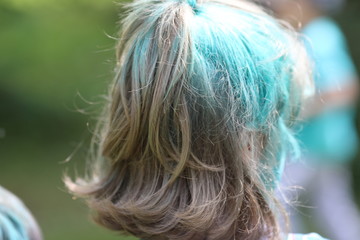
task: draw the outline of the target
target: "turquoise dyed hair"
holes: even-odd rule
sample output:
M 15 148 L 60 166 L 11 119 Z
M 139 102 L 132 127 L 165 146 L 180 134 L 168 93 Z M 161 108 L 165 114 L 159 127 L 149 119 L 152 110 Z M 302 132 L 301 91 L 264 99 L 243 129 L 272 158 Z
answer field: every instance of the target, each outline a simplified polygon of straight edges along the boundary
M 119 64 L 125 69 L 131 66 L 132 79 L 138 89 L 146 88 L 152 80 L 149 78 L 156 68 L 149 69 L 149 64 L 156 64 L 156 59 L 150 60 L 144 56 L 159 57 L 152 52 L 161 51 L 161 45 L 154 45 L 153 37 L 167 17 L 162 15 L 170 10 L 175 4 L 188 5 L 192 8 L 192 12 L 187 12 L 183 24 L 173 36 L 169 32 L 163 31 L 165 44 L 167 40 L 171 41 L 169 48 L 170 53 L 168 63 L 177 66 L 176 59 L 180 51 L 186 51 L 186 59 L 182 59 L 186 63 L 181 63 L 186 72 L 179 72 L 166 87 L 166 96 L 183 76 L 187 77 L 187 85 L 193 93 L 203 96 L 200 100 L 210 109 L 231 107 L 233 115 L 224 117 L 236 118 L 237 123 L 245 130 L 244 139 L 248 138 L 246 134 L 253 136 L 260 135 L 267 140 L 265 149 L 257 149 L 259 146 L 252 146 L 256 152 L 261 154 L 266 166 L 272 168 L 275 175 L 275 180 L 267 179 L 272 184 L 280 177 L 287 153 L 298 155 L 299 150 L 290 127 L 291 123 L 297 118 L 301 105 L 303 85 L 310 84 L 308 63 L 302 47 L 297 41 L 293 31 L 287 30 L 272 18 L 245 1 L 241 1 L 240 5 L 237 9 L 229 7 L 238 5 L 233 1 L 221 1 L 225 5 L 221 5 L 216 1 L 202 1 L 198 3 L 194 0 L 182 1 L 155 1 L 141 0 L 133 3 L 131 13 L 124 21 L 124 29 L 130 27 L 125 24 L 131 22 L 130 18 L 141 18 L 137 22 L 142 22 L 141 31 L 132 32 L 131 39 L 121 39 L 119 45 L 124 47 L 119 54 L 122 58 Z M 120 72 L 119 80 L 126 79 L 127 70 Z M 188 44 L 188 49 L 184 49 L 184 44 Z M 128 55 L 122 53 L 126 50 Z
M 298 154 L 298 146 L 289 124 L 296 119 L 301 105 L 301 88 L 295 89 L 299 78 L 294 73 L 297 59 L 295 53 L 290 49 L 300 47 L 295 45 L 293 40 L 276 21 L 269 17 L 261 14 L 251 14 L 246 11 L 229 9 L 225 6 L 219 8 L 216 3 L 200 6 L 192 22 L 194 51 L 193 50 L 194 67 L 192 75 L 193 84 L 204 91 L 205 95 L 220 96 L 214 98 L 215 102 L 210 104 L 218 105 L 217 101 L 222 95 L 230 94 L 232 102 L 226 104 L 231 104 L 234 112 L 247 131 L 262 134 L 267 137 L 267 148 L 263 157 L 263 161 L 277 160 L 272 164 L 277 180 L 281 174 L 286 154 L 290 152 Z M 225 85 L 232 85 L 231 92 L 223 91 Z M 301 80 L 307 80 L 306 71 Z
M 28 236 L 26 225 L 26 223 L 20 219 L 17 215 L 6 207 L 0 205 L 0 239 L 7 240 L 30 240 Z
M 121 25 L 121 32 L 117 49 L 117 63 L 115 79 L 111 88 L 110 101 L 103 116 L 97 141 L 99 150 L 89 179 L 66 180 L 68 188 L 77 195 L 86 197 L 91 208 L 95 209 L 97 222 L 110 229 L 129 232 L 138 237 L 146 239 L 196 240 L 263 239 L 276 240 L 280 239 L 272 190 L 279 178 L 286 153 L 297 153 L 297 144 L 293 137 L 291 126 L 298 116 L 304 87 L 309 81 L 310 76 L 304 49 L 299 43 L 296 35 L 250 2 L 239 0 L 196 1 L 158 0 L 140 0 L 129 4 Z

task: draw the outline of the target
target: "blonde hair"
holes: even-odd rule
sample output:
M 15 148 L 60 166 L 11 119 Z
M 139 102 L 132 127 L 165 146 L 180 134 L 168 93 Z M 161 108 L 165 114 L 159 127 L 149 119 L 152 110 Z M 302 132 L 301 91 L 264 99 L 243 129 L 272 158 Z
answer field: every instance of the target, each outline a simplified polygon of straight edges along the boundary
M 277 214 L 272 192 L 281 169 L 280 165 L 288 149 L 297 149 L 290 128 L 298 113 L 302 95 L 302 87 L 309 79 L 306 57 L 295 36 L 256 6 L 246 1 L 217 0 L 213 1 L 139 0 L 127 5 L 126 16 L 122 21 L 122 28 L 117 51 L 118 62 L 115 79 L 111 89 L 110 100 L 105 112 L 98 137 L 99 154 L 88 178 L 78 178 L 75 182 L 65 179 L 67 186 L 75 194 L 86 198 L 89 205 L 96 213 L 95 218 L 98 223 L 110 229 L 127 233 L 146 239 L 216 240 L 245 239 L 258 240 L 263 238 L 279 240 L 280 232 L 277 225 Z

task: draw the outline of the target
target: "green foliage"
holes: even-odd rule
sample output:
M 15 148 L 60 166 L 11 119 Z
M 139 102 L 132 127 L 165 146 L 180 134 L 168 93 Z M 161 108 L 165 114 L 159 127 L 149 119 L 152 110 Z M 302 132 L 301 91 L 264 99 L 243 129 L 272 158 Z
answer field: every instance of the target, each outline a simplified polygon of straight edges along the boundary
M 107 85 L 111 81 L 114 62 L 114 49 L 115 41 L 106 35 L 116 36 L 117 8 L 112 1 L 84 0 L 2 0 L 0 4 L 0 119 L 0 156 L 1 162 L 0 183 L 21 197 L 38 218 L 46 239 L 126 239 L 95 226 L 89 219 L 87 210 L 82 202 L 72 200 L 71 196 L 66 192 L 61 179 L 66 168 L 74 169 L 78 158 L 81 165 L 84 161 L 86 148 L 81 148 L 75 152 L 77 146 L 88 139 L 93 126 L 91 118 L 102 104 L 89 104 L 88 102 L 101 102 L 101 95 L 107 91 Z M 71 153 L 76 153 L 70 163 L 62 163 Z M 94 114 L 81 114 L 84 110 Z M 90 121 L 90 131 L 85 124 Z
M 63 108 L 59 103 L 66 104 L 73 100 L 77 90 L 81 91 L 83 94 L 93 96 L 104 90 L 104 82 L 111 78 L 110 72 L 112 64 L 105 62 L 112 58 L 114 41 L 106 36 L 106 32 L 115 33 L 115 28 L 108 26 L 113 26 L 116 21 L 115 7 L 111 4 L 107 8 L 103 8 L 99 11 L 91 5 L 87 5 L 79 1 L 70 8 L 67 4 L 58 5 L 44 9 L 40 8 L 12 8 L 8 6 L 2 7 L 2 11 L 0 25 L 1 29 L 0 50 L 3 56 L 0 61 L 1 83 L 2 87 L 39 104 L 51 107 Z

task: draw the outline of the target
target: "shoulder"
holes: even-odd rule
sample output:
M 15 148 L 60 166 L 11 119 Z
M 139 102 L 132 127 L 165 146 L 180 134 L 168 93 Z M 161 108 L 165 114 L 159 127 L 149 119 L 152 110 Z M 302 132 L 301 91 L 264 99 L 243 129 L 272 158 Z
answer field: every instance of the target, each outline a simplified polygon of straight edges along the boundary
M 320 88 L 325 89 L 332 88 L 338 84 L 339 86 L 349 84 L 352 80 L 356 78 L 357 73 L 347 47 L 346 41 L 344 36 L 337 24 L 329 18 L 323 17 L 314 20 L 307 25 L 303 30 L 304 38 L 304 42 L 310 56 L 314 62 L 315 66 L 315 80 Z
M 342 48 L 346 45 L 344 36 L 338 25 L 334 21 L 329 18 L 323 17 L 316 19 L 306 25 L 302 31 L 305 36 L 310 43 L 306 43 L 311 45 L 316 52 L 325 53 L 334 51 L 334 48 Z
M 326 239 L 320 236 L 319 234 L 315 233 L 312 233 L 308 234 L 289 234 L 288 239 L 286 240 L 329 240 L 327 239 Z
M 320 17 L 308 23 L 304 28 L 302 32 L 306 35 L 311 37 L 316 36 L 320 37 L 326 35 L 326 36 L 330 36 L 338 40 L 343 38 L 343 34 L 340 28 L 336 22 L 329 18 L 325 17 Z M 326 39 L 328 41 L 333 39 Z

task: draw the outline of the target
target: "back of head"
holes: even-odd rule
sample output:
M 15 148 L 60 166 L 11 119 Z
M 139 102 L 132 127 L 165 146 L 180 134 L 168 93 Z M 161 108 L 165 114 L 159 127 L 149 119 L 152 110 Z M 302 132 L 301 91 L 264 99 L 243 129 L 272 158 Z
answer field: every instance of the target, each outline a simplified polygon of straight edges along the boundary
M 294 35 L 256 6 L 246 1 L 217 0 L 211 1 L 139 0 L 127 5 L 126 17 L 122 21 L 122 28 L 118 48 L 118 64 L 109 104 L 101 129 L 99 147 L 100 155 L 90 177 L 74 183 L 66 179 L 69 189 L 78 195 L 87 197 L 90 207 L 96 211 L 96 220 L 107 228 L 126 232 L 145 239 L 220 239 L 278 239 L 279 235 L 271 191 L 277 180 L 285 153 L 296 144 L 289 128 L 297 115 L 302 95 L 302 85 L 309 81 L 306 58 Z
M 0 186 L 0 240 L 41 240 L 42 236 L 41 231 L 36 221 L 30 212 L 20 199 L 10 192 L 4 188 Z

